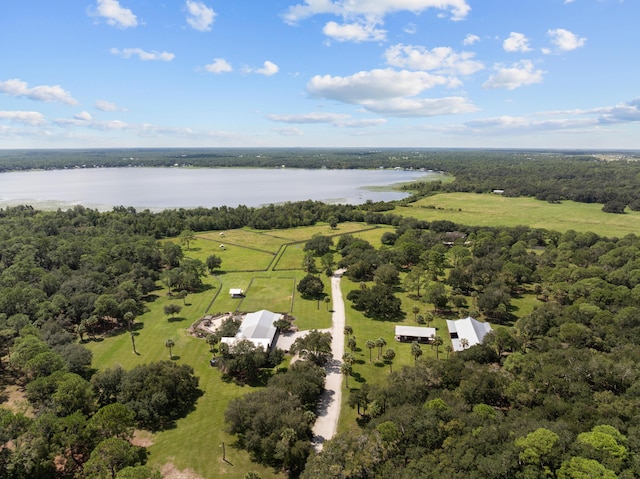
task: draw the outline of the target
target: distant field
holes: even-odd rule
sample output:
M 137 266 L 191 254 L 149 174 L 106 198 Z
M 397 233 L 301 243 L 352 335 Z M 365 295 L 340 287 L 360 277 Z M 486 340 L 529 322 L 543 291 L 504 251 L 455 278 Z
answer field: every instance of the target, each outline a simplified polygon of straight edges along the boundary
M 281 245 L 286 242 L 279 238 L 274 237 L 260 232 L 247 229 L 236 229 L 222 232 L 216 232 L 198 233 L 198 237 L 213 241 L 218 248 L 221 243 L 225 245 L 230 244 L 254 248 L 270 252 L 274 254 L 278 251 Z
M 591 231 L 602 236 L 622 236 L 640 231 L 640 212 L 628 212 L 622 215 L 601 212 L 602 204 L 589 204 L 564 201 L 559 204 L 554 204 L 529 198 L 511 198 L 493 194 L 445 193 L 422 199 L 415 203 L 395 208 L 392 213 L 428 221 L 447 220 L 462 224 L 474 226 L 516 226 L 521 225 L 565 232 L 569 230 L 582 231 Z
M 345 222 L 347 223 L 340 223 L 334 230 L 327 224 L 319 224 L 311 226 L 279 230 L 272 230 L 261 232 L 268 237 L 274 237 L 279 239 L 283 239 L 287 242 L 305 241 L 317 234 L 327 236 L 339 236 L 343 234 L 351 233 L 373 227 L 364 223 Z

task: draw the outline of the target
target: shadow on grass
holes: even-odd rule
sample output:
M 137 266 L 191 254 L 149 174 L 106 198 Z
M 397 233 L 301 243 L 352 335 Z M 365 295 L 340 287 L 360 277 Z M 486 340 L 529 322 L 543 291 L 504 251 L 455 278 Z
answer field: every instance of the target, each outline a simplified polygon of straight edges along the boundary
M 186 320 L 186 318 L 181 316 L 175 316 L 177 317 L 172 317 L 168 318 L 168 322 L 172 323 L 175 322 L 181 322 Z
M 352 376 L 355 381 L 359 383 L 364 383 L 367 381 L 365 377 L 363 377 L 360 373 L 356 372 L 354 372 L 353 374 L 352 372 Z

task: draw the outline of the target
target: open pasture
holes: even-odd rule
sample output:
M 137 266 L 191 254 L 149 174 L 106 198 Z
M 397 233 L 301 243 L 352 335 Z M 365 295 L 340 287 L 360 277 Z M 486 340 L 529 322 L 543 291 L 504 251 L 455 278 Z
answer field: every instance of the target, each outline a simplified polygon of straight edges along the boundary
M 304 250 L 304 243 L 300 242 L 298 243 L 292 243 L 285 245 L 282 253 L 273 267 L 274 271 L 279 271 L 301 269 L 306 253 Z M 320 262 L 316 260 L 317 266 Z
M 284 240 L 287 242 L 293 242 L 306 241 L 315 235 L 331 236 L 333 237 L 358 231 L 372 227 L 364 223 L 350 222 L 340 223 L 334 230 L 327 223 L 320 223 L 316 225 L 310 226 L 293 228 L 281 230 L 270 230 L 262 232 L 264 235 Z
M 391 211 L 395 214 L 427 221 L 446 220 L 461 224 L 475 226 L 514 226 L 523 225 L 562 232 L 573 230 L 580 232 L 591 231 L 599 235 L 608 237 L 615 236 L 621 237 L 631 233 L 637 233 L 640 229 L 640 213 L 627 210 L 627 214 L 610 214 L 601 211 L 602 205 L 581 203 L 566 201 L 554 204 L 529 198 L 513 198 L 490 194 L 458 193 L 446 193 L 424 198 L 407 206 L 400 206 Z
M 248 242 L 238 243 L 230 243 L 212 239 L 213 233 L 196 234 L 196 239 L 192 241 L 189 250 L 184 249 L 185 256 L 205 262 L 208 257 L 212 255 L 216 255 L 222 259 L 221 271 L 262 271 L 268 269 L 275 256 L 278 246 L 273 253 L 260 247 L 265 245 L 259 243 L 255 246 Z M 260 235 L 252 234 L 255 238 L 260 239 Z M 272 243 L 267 246 L 271 247 Z M 171 240 L 175 242 L 178 240 Z
M 222 232 L 215 231 L 213 232 L 198 233 L 196 237 L 212 241 L 218 248 L 220 244 L 226 245 L 231 244 L 261 250 L 275 254 L 279 250 L 280 246 L 286 242 L 279 238 L 254 230 L 246 228 L 230 230 Z
M 239 307 L 241 311 L 255 311 L 263 309 L 268 309 L 275 312 L 286 313 L 292 311 L 292 302 L 295 289 L 296 280 L 294 276 L 254 276 L 246 292 L 246 296 L 242 301 Z

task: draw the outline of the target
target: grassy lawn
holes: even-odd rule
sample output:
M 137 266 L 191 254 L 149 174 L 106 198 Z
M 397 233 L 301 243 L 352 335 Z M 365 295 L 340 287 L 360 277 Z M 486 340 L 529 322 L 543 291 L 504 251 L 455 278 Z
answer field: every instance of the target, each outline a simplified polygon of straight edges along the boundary
M 252 248 L 266 251 L 275 254 L 282 244 L 286 242 L 279 238 L 257 231 L 243 228 L 222 232 L 223 236 L 218 232 L 199 233 L 196 237 L 205 239 L 214 243 L 216 248 L 221 244 L 227 245 L 230 244 Z
M 240 305 L 241 311 L 254 311 L 267 308 L 275 312 L 288 313 L 292 311 L 292 303 L 294 290 L 296 281 L 294 276 L 279 276 L 277 277 L 260 275 L 262 276 L 254 276 L 251 283 L 246 292 L 246 296 Z
M 285 246 L 282 254 L 272 268 L 277 271 L 283 271 L 303 268 L 302 267 L 304 258 L 306 253 L 303 249 L 304 247 L 304 243 L 293 243 Z M 319 260 L 316 260 L 316 264 L 319 265 Z
M 603 213 L 600 204 L 588 204 L 565 201 L 560 204 L 554 204 L 529 198 L 510 198 L 494 194 L 446 193 L 422 199 L 406 207 L 398 207 L 391 212 L 401 215 L 428 221 L 447 220 L 462 224 L 476 226 L 510 226 L 525 225 L 535 228 L 542 228 L 564 232 L 572 229 L 580 232 L 591 231 L 602 236 L 623 236 L 630 233 L 636 233 L 640 228 L 640 212 L 628 212 L 624 215 Z
M 188 335 L 186 329 L 196 320 L 201 317 L 217 289 L 210 289 L 201 293 L 190 295 L 186 298 L 186 306 L 179 300 L 169 298 L 166 290 L 158 290 L 156 299 L 149 304 L 149 311 L 137 319 L 135 342 L 139 356 L 133 353 L 130 335 L 125 333 L 86 344 L 94 353 L 93 366 L 99 369 L 120 365 L 128 370 L 139 364 L 169 359 L 168 349 L 164 346 L 168 338 L 174 339 L 173 360 L 193 367 L 195 373 L 200 379 L 200 387 L 204 393 L 199 399 L 195 410 L 185 418 L 178 421 L 175 428 L 151 435 L 151 440 L 149 464 L 159 466 L 171 462 L 180 470 L 190 468 L 205 479 L 213 479 L 223 477 L 231 479 L 242 479 L 248 471 L 257 470 L 263 478 L 282 478 L 286 476 L 277 474 L 270 469 L 251 463 L 248 454 L 231 446 L 235 440 L 224 432 L 224 412 L 230 399 L 244 395 L 252 389 L 222 381 L 219 371 L 210 367 L 208 361 L 211 355 L 205 342 Z M 184 307 L 174 320 L 164 315 L 163 309 L 170 302 Z M 221 446 L 223 441 L 226 445 L 226 458 L 233 466 L 222 461 Z M 218 285 L 214 278 L 209 277 L 207 281 L 211 286 Z M 227 298 L 228 294 L 218 296 Z
M 356 238 L 364 240 L 370 243 L 374 248 L 378 248 L 382 245 L 381 240 L 382 235 L 386 232 L 395 232 L 395 228 L 391 226 L 381 225 L 382 226 L 373 227 L 367 230 L 361 230 L 351 234 Z
M 332 236 L 338 236 L 349 233 L 353 233 L 360 230 L 372 227 L 364 223 L 347 222 L 341 223 L 333 230 L 327 223 L 321 223 L 313 226 L 294 228 L 283 230 L 272 230 L 263 232 L 263 235 L 285 240 L 285 242 L 291 242 L 306 241 L 315 235 Z
M 221 271 L 260 271 L 267 270 L 276 254 L 240 245 L 224 243 L 224 249 L 220 248 L 220 242 L 215 242 L 201 238 L 197 235 L 196 240 L 192 241 L 189 250 L 183 247 L 185 256 L 191 258 L 201 260 L 204 264 L 210 255 L 215 255 L 222 259 Z M 168 240 L 179 244 L 177 240 Z

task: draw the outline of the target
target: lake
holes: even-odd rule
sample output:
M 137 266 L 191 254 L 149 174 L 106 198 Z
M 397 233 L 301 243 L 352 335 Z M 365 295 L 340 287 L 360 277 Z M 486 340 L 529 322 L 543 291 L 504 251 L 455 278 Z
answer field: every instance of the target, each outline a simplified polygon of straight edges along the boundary
M 280 168 L 276 169 L 210 168 L 90 168 L 82 169 L 11 172 L 0 174 L 0 207 L 24 204 L 40 209 L 66 209 L 77 204 L 104 211 L 120 206 L 157 211 L 162 209 L 245 205 L 251 207 L 307 200 L 314 200 L 330 203 L 361 204 L 367 201 L 390 201 L 404 198 L 408 194 L 398 191 L 391 191 L 390 185 L 414 181 L 430 176 L 435 177 L 439 173 L 410 170 L 345 170 Z

